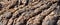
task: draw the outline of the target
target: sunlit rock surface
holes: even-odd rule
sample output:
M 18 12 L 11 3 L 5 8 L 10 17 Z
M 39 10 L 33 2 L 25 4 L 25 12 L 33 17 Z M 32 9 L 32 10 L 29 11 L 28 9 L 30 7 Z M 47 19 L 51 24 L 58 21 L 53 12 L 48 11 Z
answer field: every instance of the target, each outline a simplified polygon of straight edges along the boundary
M 60 25 L 60 0 L 0 0 L 0 25 Z

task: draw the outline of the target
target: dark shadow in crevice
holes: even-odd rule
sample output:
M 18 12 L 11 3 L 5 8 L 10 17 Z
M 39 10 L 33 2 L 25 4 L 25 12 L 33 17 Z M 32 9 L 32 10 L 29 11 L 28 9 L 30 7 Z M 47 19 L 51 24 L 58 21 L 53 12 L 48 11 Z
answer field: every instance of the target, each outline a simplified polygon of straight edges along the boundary
M 57 23 L 59 19 L 60 16 L 58 16 L 53 19 L 55 20 L 53 24 L 53 25 L 57 25 Z
M 53 2 L 53 4 L 58 2 L 56 1 L 57 2 Z
M 18 14 L 17 14 L 15 18 L 17 18 L 22 14 L 20 13 Z
M 0 2 L 0 10 L 2 10 L 3 6 Z
M 21 4 L 18 5 L 23 5 L 22 1 L 18 2 Z
M 26 0 L 25 6 L 27 6 L 29 2 L 29 0 Z
M 59 5 L 60 7 L 60 0 L 59 0 L 57 5 Z
M 0 8 L 3 8 L 2 4 L 0 2 Z
M 15 4 L 12 5 L 9 9 L 14 8 L 15 6 L 18 7 L 18 5 L 23 5 L 22 1 L 19 2 L 19 0 L 17 0 Z M 20 3 L 20 4 L 19 4 Z
M 11 15 L 8 17 L 6 18 L 9 19 L 12 17 L 12 12 Z
M 12 1 L 10 0 L 9 0 L 7 1 Z
M 10 7 L 8 8 L 10 9 L 15 7 L 16 5 L 18 8 L 18 1 Z

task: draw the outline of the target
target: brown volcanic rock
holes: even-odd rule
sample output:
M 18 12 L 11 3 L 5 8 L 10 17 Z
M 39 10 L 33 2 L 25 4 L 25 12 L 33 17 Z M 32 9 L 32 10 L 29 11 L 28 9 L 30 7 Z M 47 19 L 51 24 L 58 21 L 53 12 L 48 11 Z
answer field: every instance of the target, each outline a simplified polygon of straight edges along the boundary
M 3 0 L 1 1 L 0 2 L 0 25 L 60 25 L 60 10 L 59 12 L 60 8 L 60 3 L 59 5 L 60 1 L 60 0 Z

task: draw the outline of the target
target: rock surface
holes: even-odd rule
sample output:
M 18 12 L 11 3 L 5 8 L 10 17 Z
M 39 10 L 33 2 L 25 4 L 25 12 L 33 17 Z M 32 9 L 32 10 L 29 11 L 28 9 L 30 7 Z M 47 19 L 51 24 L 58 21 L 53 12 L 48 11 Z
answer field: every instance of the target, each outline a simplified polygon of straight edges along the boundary
M 60 25 L 60 0 L 1 0 L 0 3 L 0 25 Z

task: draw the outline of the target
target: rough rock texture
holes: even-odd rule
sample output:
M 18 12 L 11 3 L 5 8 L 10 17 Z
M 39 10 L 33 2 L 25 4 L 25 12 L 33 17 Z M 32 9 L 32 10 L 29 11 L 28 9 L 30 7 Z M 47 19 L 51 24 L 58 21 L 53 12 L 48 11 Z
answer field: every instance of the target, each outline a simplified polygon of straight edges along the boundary
M 0 25 L 60 25 L 60 0 L 0 0 Z

